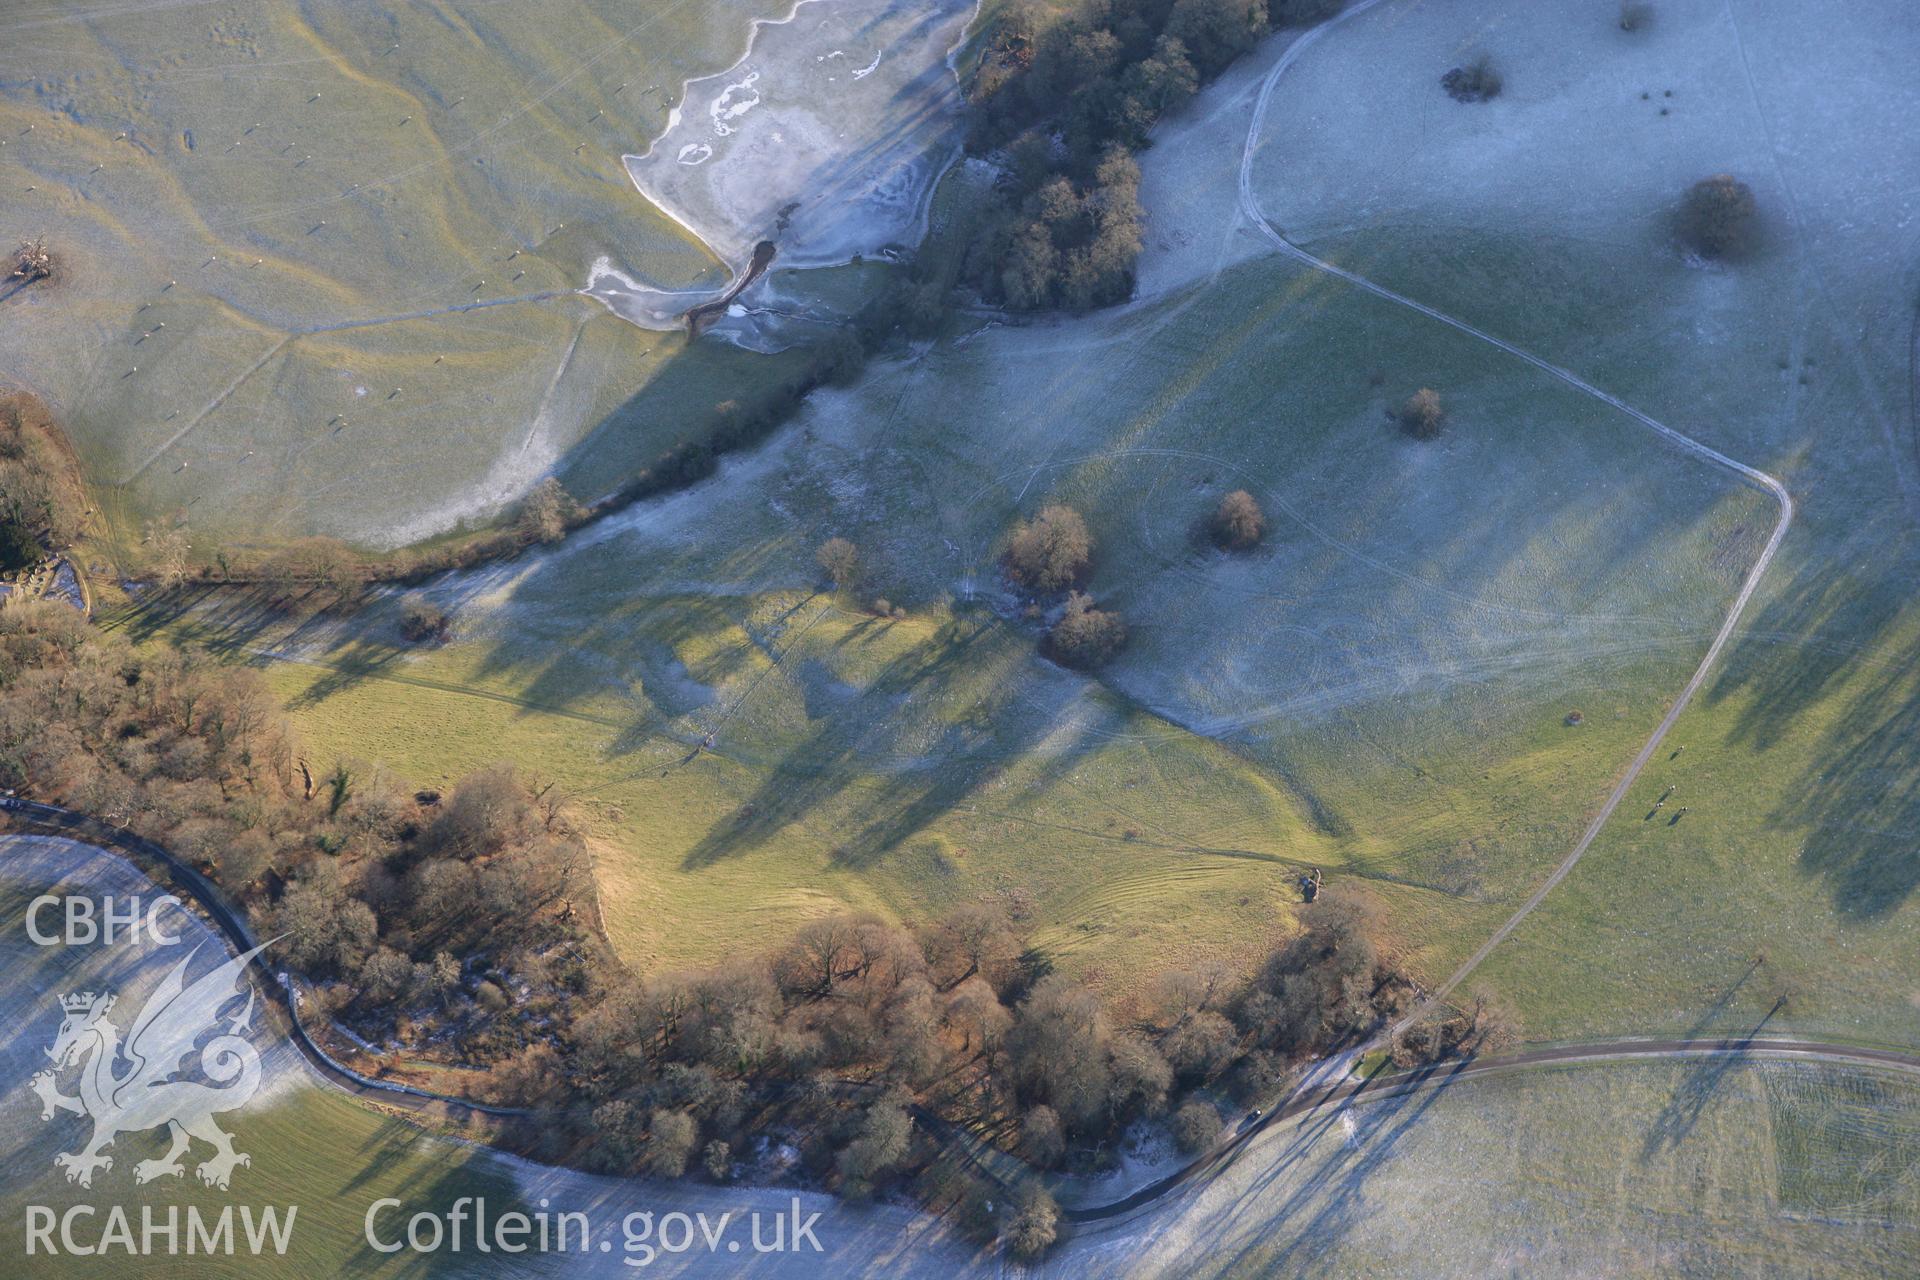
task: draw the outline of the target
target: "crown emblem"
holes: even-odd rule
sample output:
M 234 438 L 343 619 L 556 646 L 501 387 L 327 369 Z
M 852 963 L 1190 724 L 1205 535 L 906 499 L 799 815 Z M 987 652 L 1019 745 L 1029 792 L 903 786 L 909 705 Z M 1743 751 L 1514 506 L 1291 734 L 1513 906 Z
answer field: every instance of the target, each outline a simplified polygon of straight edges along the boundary
M 245 972 L 264 946 L 256 946 L 188 982 L 191 952 L 178 962 L 138 1006 L 125 1029 L 106 1020 L 117 999 L 110 988 L 57 994 L 65 1016 L 45 1054 L 51 1065 L 30 1078 L 44 1122 L 65 1111 L 92 1120 L 92 1135 L 78 1151 L 57 1154 L 53 1163 L 77 1187 L 91 1187 L 96 1174 L 113 1169 L 115 1158 L 104 1151 L 118 1136 L 167 1126 L 174 1143 L 163 1156 L 139 1161 L 132 1167 L 135 1184 L 185 1175 L 183 1160 L 195 1141 L 215 1148 L 195 1171 L 201 1184 L 227 1190 L 234 1171 L 252 1163 L 212 1117 L 245 1105 L 259 1089 L 263 1071 L 260 1053 L 248 1037 L 256 993 Z M 246 1010 L 230 1018 L 222 1013 L 244 993 Z M 61 1090 L 60 1076 L 77 1077 L 77 1095 Z M 198 1059 L 197 1071 L 181 1072 L 189 1056 Z

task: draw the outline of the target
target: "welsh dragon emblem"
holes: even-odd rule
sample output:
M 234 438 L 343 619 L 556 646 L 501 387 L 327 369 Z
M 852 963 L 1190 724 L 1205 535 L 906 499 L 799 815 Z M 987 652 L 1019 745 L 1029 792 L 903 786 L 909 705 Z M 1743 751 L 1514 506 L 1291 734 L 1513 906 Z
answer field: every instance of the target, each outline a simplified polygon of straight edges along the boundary
M 111 1170 L 113 1159 L 103 1153 L 118 1135 L 167 1126 L 173 1144 L 162 1159 L 138 1161 L 134 1171 L 137 1184 L 184 1173 L 183 1160 L 195 1138 L 213 1147 L 215 1153 L 196 1167 L 201 1182 L 225 1190 L 236 1167 L 250 1164 L 250 1156 L 236 1151 L 231 1137 L 212 1120 L 215 1113 L 239 1109 L 253 1097 L 262 1079 L 259 1051 L 242 1035 L 250 1026 L 254 997 L 252 984 L 245 984 L 246 1004 L 204 1046 L 196 1043 L 205 1031 L 218 1028 L 222 1010 L 241 996 L 242 973 L 263 945 L 231 959 L 188 985 L 185 976 L 192 954 L 175 965 L 135 1015 L 125 1038 L 109 1016 L 117 1002 L 112 992 L 82 992 L 61 997 L 63 1020 L 48 1055 L 55 1068 L 35 1074 L 30 1084 L 41 1100 L 43 1121 L 66 1110 L 93 1120 L 92 1138 L 78 1151 L 55 1156 L 68 1181 L 89 1188 L 96 1170 Z M 202 1075 L 214 1084 L 178 1078 L 185 1060 L 197 1053 Z M 77 1097 L 60 1092 L 57 1075 L 73 1067 L 79 1068 Z

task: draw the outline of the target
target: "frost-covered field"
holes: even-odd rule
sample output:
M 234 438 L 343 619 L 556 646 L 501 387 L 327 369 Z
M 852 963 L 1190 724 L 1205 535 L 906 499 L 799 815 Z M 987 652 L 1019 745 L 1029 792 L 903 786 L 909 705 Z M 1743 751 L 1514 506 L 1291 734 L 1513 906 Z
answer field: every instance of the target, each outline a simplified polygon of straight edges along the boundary
M 1642 424 L 1479 340 L 1270 254 L 1246 221 L 1236 180 L 1248 150 L 1255 210 L 1309 247 L 1566 366 L 1680 430 L 1786 477 L 1803 510 L 1725 669 L 1675 740 L 1693 751 L 1645 780 L 1701 792 L 1681 826 L 1642 821 L 1633 796 L 1585 869 L 1489 969 L 1548 1026 L 1598 1033 L 1647 1020 L 1684 1028 L 1706 1007 L 1732 1027 L 1796 980 L 1827 992 L 1782 1014 L 1800 1025 L 1909 1040 L 1891 993 L 1917 945 L 1905 918 L 1899 818 L 1872 820 L 1874 784 L 1912 795 L 1892 676 L 1911 628 L 1897 599 L 1901 380 L 1893 286 L 1904 215 L 1893 190 L 1848 197 L 1833 166 L 1793 186 L 1812 245 L 1879 224 L 1887 261 L 1871 274 L 1802 252 L 1762 129 L 1729 102 L 1736 34 L 1761 84 L 1810 86 L 1757 60 L 1782 37 L 1677 12 L 1632 35 L 1582 10 L 1489 4 L 1458 23 L 1439 8 L 1377 3 L 1292 57 L 1256 119 L 1278 41 L 1164 127 L 1144 162 L 1151 242 L 1139 300 L 1109 314 L 979 330 L 876 368 L 852 392 L 824 394 L 779 442 L 689 493 L 631 512 L 556 554 L 437 590 L 460 608 L 462 642 L 406 666 L 453 689 L 471 683 L 600 718 L 603 746 L 568 756 L 608 818 L 610 921 L 635 954 L 666 959 L 679 944 L 663 919 L 696 919 L 704 948 L 845 902 L 909 915 L 1008 884 L 1034 894 L 1045 943 L 1077 964 L 1122 972 L 1176 942 L 1244 943 L 1291 866 L 1324 865 L 1367 878 L 1435 969 L 1466 950 L 1553 864 L 1696 663 L 1775 519 L 1765 496 L 1666 444 Z M 1097 686 L 1040 662 L 1000 583 L 995 559 L 1011 521 L 1052 498 L 1080 505 L 1101 545 L 1090 590 L 1130 618 L 1134 644 Z M 1737 265 L 1688 261 L 1665 229 L 1686 175 L 1725 167 L 1752 175 L 1769 220 L 1766 249 Z M 837 533 L 862 544 L 869 593 L 908 605 L 908 622 L 886 624 L 813 596 L 812 548 Z M 1259 553 L 1227 558 L 1193 543 L 1194 522 L 1235 486 L 1258 494 L 1272 529 Z M 337 741 L 386 731 L 377 688 L 334 680 L 307 714 Z M 1451 424 L 1435 446 L 1404 440 L 1385 411 L 1422 384 L 1443 391 Z M 1446 99 L 1437 75 L 1485 48 L 1505 72 L 1509 92 L 1487 105 Z M 1863 164 L 1884 121 L 1865 88 L 1819 98 Z M 1869 984 L 1841 982 L 1820 939 L 1843 928 L 1871 955 Z M 1818 708 L 1777 741 L 1764 723 L 1824 690 L 1857 699 L 1878 686 L 1878 701 Z M 1716 1002 L 1761 935 L 1782 974 Z M 1592 955 L 1540 943 L 1605 923 Z M 1878 306 L 1870 342 L 1835 317 Z M 1884 858 L 1845 852 L 1864 820 Z M 1421 167 L 1452 163 L 1470 179 L 1447 185 Z M 1845 20 L 1824 58 L 1855 48 Z M 1891 64 L 1859 58 L 1850 85 Z M 1344 121 L 1380 146 L 1348 146 Z
M 1017 894 L 1056 958 L 1119 985 L 1191 951 L 1257 952 L 1304 865 L 1363 880 L 1386 903 L 1415 963 L 1434 977 L 1484 939 L 1563 855 L 1699 661 L 1776 518 L 1768 498 L 1605 402 L 1478 338 L 1273 252 L 1249 212 L 1321 255 L 1566 368 L 1638 410 L 1787 481 L 1800 514 L 1718 671 L 1657 760 L 1581 866 L 1485 969 L 1541 1035 L 1750 1025 L 1782 989 L 1820 992 L 1778 1012 L 1784 1025 L 1912 1042 L 1915 762 L 1908 363 L 1912 238 L 1903 184 L 1913 144 L 1885 108 L 1909 91 L 1863 33 L 1903 30 L 1878 9 L 1829 13 L 1830 38 L 1793 52 L 1809 18 L 1672 10 L 1631 34 L 1587 5 L 1373 3 L 1291 53 L 1276 39 L 1160 131 L 1143 164 L 1150 244 L 1136 301 L 1101 314 L 979 329 L 875 364 L 858 387 L 819 395 L 779 439 L 698 487 L 608 521 L 557 550 L 431 588 L 456 610 L 456 643 L 428 653 L 400 649 L 388 611 L 356 631 L 272 642 L 307 663 L 274 669 L 320 752 L 381 756 L 422 780 L 454 775 L 510 750 L 559 774 L 592 812 L 614 941 L 642 963 L 705 961 L 795 921 L 848 905 L 911 918 L 981 894 Z M 1010 523 L 1056 498 L 1085 510 L 1099 546 L 1089 590 L 1131 622 L 1132 646 L 1097 682 L 1046 664 L 996 565 Z M 1750 261 L 1702 263 L 1676 248 L 1669 220 L 1686 181 L 1724 168 L 1752 181 L 1767 233 Z M 1225 490 L 1244 487 L 1265 507 L 1271 531 L 1259 552 L 1230 558 L 1199 545 L 1192 529 Z M 860 543 L 867 573 L 856 596 L 818 595 L 813 549 L 835 534 Z M 1420 385 L 1441 391 L 1450 419 L 1438 443 L 1408 441 L 1386 412 Z M 1453 102 L 1438 76 L 1485 51 L 1508 86 L 1492 103 Z M 1645 816 L 1668 785 L 1684 792 L 1685 820 Z M 1759 946 L 1772 966 L 1749 983 L 1738 975 Z M 882 595 L 908 615 L 883 621 L 866 607 Z
M 1539 1035 L 1753 1023 L 1784 985 L 1804 993 L 1781 1016 L 1828 1033 L 1911 1044 L 1920 928 L 1911 896 L 1920 879 L 1912 834 L 1920 817 L 1920 757 L 1913 746 L 1920 619 L 1913 606 L 1920 439 L 1912 378 L 1920 272 L 1920 141 L 1912 131 L 1914 30 L 1904 5 L 1655 6 L 1652 22 L 1625 33 L 1588 5 L 1477 3 L 1455 6 L 1378 4 L 1344 22 L 1285 73 L 1255 129 L 1251 173 L 1260 211 L 1306 248 L 1573 369 L 1609 392 L 1739 459 L 1779 474 L 1799 504 L 1795 523 L 1716 679 L 1674 733 L 1688 756 L 1650 771 L 1648 804 L 1668 784 L 1691 797 L 1684 839 L 1643 820 L 1612 823 L 1582 867 L 1492 959 L 1484 976 L 1536 1002 Z M 1754 190 L 1762 228 L 1756 252 L 1738 261 L 1702 261 L 1677 246 L 1672 221 L 1685 186 L 1712 173 L 1732 173 Z M 1433 73 L 1485 53 L 1504 76 L 1502 95 L 1485 105 L 1451 102 Z M 1772 973 L 1742 977 L 1756 949 L 1768 955 Z M 1349 122 L 1368 142 L 1355 148 L 1332 122 Z
M 1920 1245 L 1920 1094 L 1910 1076 L 1796 1063 L 1695 1061 L 1555 1069 L 1458 1083 L 1445 1089 L 1322 1115 L 1267 1131 L 1217 1179 L 1144 1215 L 1088 1228 L 1042 1274 L 1061 1276 L 1454 1276 L 1521 1275 L 1650 1277 L 1784 1275 L 1827 1277 L 1899 1274 Z
M 877 369 L 858 389 L 820 395 L 788 434 L 693 490 L 615 517 L 553 552 L 430 588 L 458 619 L 453 646 L 402 656 L 383 616 L 352 640 L 313 635 L 307 659 L 372 667 L 367 678 L 279 672 L 324 750 L 387 750 L 411 774 L 420 698 L 460 721 L 507 713 L 528 757 L 567 771 L 621 852 L 600 858 L 615 941 L 638 960 L 710 959 L 772 927 L 846 903 L 911 916 L 1006 887 L 1032 895 L 1043 940 L 1061 959 L 1121 976 L 1195 946 L 1232 952 L 1260 945 L 1296 866 L 1340 868 L 1396 898 L 1412 944 L 1447 956 L 1550 863 L 1690 670 L 1768 527 L 1765 500 L 1670 450 L 1637 424 L 1440 327 L 1275 262 L 1251 265 L 1185 304 L 978 335 Z M 1135 643 L 1100 683 L 1045 663 L 1000 581 L 996 558 L 1011 521 L 1054 498 L 1085 510 L 1101 547 L 1090 589 L 1133 622 Z M 1256 491 L 1273 524 L 1262 551 L 1236 559 L 1194 545 L 1191 530 L 1223 491 Z M 1384 415 L 1395 396 L 1432 380 L 1448 387 L 1455 427 L 1433 448 L 1406 441 Z M 836 533 L 860 542 L 869 568 L 859 597 L 815 596 L 814 547 Z M 521 712 L 461 702 L 459 687 L 512 693 Z M 884 623 L 863 610 L 872 595 L 905 605 L 907 619 Z M 495 732 L 436 733 L 495 751 Z M 448 692 L 382 683 L 386 671 Z

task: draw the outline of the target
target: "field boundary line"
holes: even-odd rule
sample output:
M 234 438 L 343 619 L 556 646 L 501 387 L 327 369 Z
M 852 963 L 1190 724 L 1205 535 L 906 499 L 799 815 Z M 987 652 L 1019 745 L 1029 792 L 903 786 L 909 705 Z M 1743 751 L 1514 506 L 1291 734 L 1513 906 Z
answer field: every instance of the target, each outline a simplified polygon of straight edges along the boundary
M 266 352 L 240 374 L 208 404 L 118 483 L 123 487 L 135 482 L 192 432 L 208 417 L 215 412 L 244 384 L 263 368 L 298 335 L 285 332 Z

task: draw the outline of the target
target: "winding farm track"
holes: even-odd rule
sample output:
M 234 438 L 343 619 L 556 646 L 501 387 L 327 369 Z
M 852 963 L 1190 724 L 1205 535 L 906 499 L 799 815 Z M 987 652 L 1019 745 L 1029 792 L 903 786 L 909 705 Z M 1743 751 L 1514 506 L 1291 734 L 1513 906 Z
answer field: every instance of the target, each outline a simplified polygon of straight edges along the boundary
M 1892 1049 L 1750 1035 L 1742 1038 L 1602 1041 L 1551 1046 L 1498 1057 L 1476 1058 L 1385 1077 L 1355 1078 L 1346 1069 L 1358 1054 L 1353 1049 L 1323 1063 L 1281 1104 L 1255 1122 L 1243 1125 L 1225 1144 L 1167 1176 L 1107 1204 L 1063 1209 L 1062 1218 L 1078 1226 L 1112 1222 L 1157 1204 L 1172 1193 L 1218 1175 L 1247 1152 L 1259 1135 L 1281 1122 L 1318 1111 L 1391 1100 L 1443 1088 L 1463 1080 L 1580 1063 L 1662 1060 L 1787 1060 L 1920 1073 L 1920 1055 Z M 0 808 L 26 825 L 58 832 L 129 855 L 155 879 L 183 891 L 199 904 L 235 955 L 253 949 L 257 942 L 248 924 L 203 875 L 159 844 L 76 811 L 7 797 Z M 488 1105 L 365 1076 L 336 1061 L 309 1036 L 298 1016 L 291 986 L 280 980 L 263 957 L 252 961 L 287 1015 L 290 1042 L 323 1080 L 358 1097 L 415 1112 L 438 1108 L 455 1117 L 525 1118 L 537 1112 Z M 1000 1173 L 981 1158 L 978 1139 L 925 1107 L 912 1107 L 915 1121 L 995 1184 L 1008 1187 Z M 841 1081 L 849 1089 L 871 1088 L 866 1082 Z
M 237 956 L 256 948 L 258 941 L 246 920 L 200 872 L 157 843 L 86 814 L 56 806 L 9 798 L 0 803 L 0 811 L 31 827 L 52 831 L 127 855 L 151 877 L 187 894 L 205 911 L 212 925 Z M 298 1015 L 293 987 L 276 973 L 265 956 L 256 956 L 252 963 L 263 987 L 275 996 L 289 1023 L 289 1042 L 319 1075 L 330 1083 L 356 1095 L 417 1112 L 439 1106 L 456 1118 L 470 1116 L 523 1117 L 535 1114 L 529 1109 L 498 1107 L 362 1075 L 332 1058 L 309 1034 Z
M 1779 479 L 1737 460 L 1657 420 L 1579 377 L 1574 373 L 1512 343 L 1313 254 L 1289 241 L 1262 213 L 1252 182 L 1252 170 L 1262 124 L 1275 89 L 1284 73 L 1329 30 L 1377 6 L 1382 0 L 1362 0 L 1301 35 L 1282 53 L 1262 81 L 1243 148 L 1238 180 L 1241 214 L 1283 254 L 1396 305 L 1404 307 L 1509 354 L 1627 416 L 1684 451 L 1728 471 L 1770 496 L 1778 505 L 1779 515 L 1765 546 L 1748 571 L 1731 606 L 1697 668 L 1571 850 L 1523 904 L 1431 994 L 1430 1000 L 1442 999 L 1462 983 L 1576 867 L 1702 685 L 1734 631 L 1784 539 L 1794 515 L 1793 499 Z
M 1784 1060 L 1892 1070 L 1920 1075 L 1920 1055 L 1894 1050 L 1783 1038 L 1734 1038 L 1712 1039 L 1626 1040 L 1559 1045 L 1498 1057 L 1468 1059 L 1408 1073 L 1362 1080 L 1344 1077 L 1329 1085 L 1304 1087 L 1255 1124 L 1244 1126 L 1231 1140 L 1199 1160 L 1110 1204 L 1063 1210 L 1063 1217 L 1074 1223 L 1094 1223 L 1124 1217 L 1201 1178 L 1214 1176 L 1235 1160 L 1271 1125 L 1318 1110 L 1396 1099 L 1443 1088 L 1463 1080 L 1503 1075 L 1533 1069 L 1589 1063 L 1671 1060 Z

